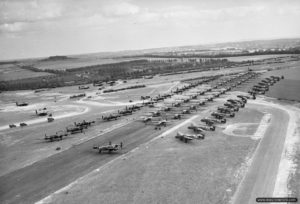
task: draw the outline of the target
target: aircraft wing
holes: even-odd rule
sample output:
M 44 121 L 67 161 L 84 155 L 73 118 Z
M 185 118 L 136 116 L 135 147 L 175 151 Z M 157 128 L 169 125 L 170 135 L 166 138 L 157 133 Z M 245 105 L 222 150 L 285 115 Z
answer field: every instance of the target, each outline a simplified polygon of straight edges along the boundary
M 195 138 L 191 135 L 182 135 L 183 139 L 189 140 L 193 140 Z

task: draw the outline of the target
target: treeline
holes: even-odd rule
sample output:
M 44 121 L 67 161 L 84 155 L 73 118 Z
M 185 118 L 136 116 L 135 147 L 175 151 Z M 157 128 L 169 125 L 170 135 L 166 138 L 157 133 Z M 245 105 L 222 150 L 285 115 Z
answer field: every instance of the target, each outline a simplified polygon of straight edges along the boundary
M 300 48 L 296 47 L 298 48 L 292 48 L 284 50 L 280 49 L 272 50 L 274 49 L 260 50 L 253 52 L 245 51 L 238 53 L 227 53 L 207 54 L 187 54 L 181 55 L 175 54 L 177 55 L 169 54 L 162 55 L 156 54 L 149 54 L 130 56 L 124 56 L 124 58 L 140 57 L 151 58 L 174 58 L 178 59 L 185 58 L 218 58 L 231 57 L 246 56 L 265 55 L 285 54 L 300 54 Z
M 133 85 L 135 86 L 124 87 L 126 88 L 112 89 L 108 89 L 103 91 L 103 93 L 107 93 L 121 91 L 129 89 L 133 89 L 142 88 L 146 87 L 146 85 Z

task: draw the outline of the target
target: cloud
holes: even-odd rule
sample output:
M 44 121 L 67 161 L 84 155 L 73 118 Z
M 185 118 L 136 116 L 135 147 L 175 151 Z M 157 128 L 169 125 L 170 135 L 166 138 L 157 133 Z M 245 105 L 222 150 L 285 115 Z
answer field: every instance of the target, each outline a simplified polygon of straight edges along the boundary
M 14 22 L 16 23 L 5 24 L 1 24 L 0 27 L 0 33 L 5 32 L 17 32 L 23 30 L 26 25 L 26 23 L 18 22 Z
M 6 23 L 6 24 L 10 23 L 12 24 L 18 22 L 32 22 L 52 19 L 60 17 L 62 14 L 62 4 L 59 3 L 54 1 L 48 1 L 44 0 L 36 1 L 38 0 L 19 1 L 11 0 L 13 1 L 4 0 L 4 1 L 0 3 L 0 23 L 2 24 Z
M 140 10 L 141 9 L 137 6 L 131 3 L 127 2 L 123 2 L 119 1 L 120 2 L 115 2 L 111 4 L 105 5 L 101 12 L 102 14 L 102 11 L 104 15 L 110 17 L 121 17 L 130 15 L 134 15 L 138 13 Z

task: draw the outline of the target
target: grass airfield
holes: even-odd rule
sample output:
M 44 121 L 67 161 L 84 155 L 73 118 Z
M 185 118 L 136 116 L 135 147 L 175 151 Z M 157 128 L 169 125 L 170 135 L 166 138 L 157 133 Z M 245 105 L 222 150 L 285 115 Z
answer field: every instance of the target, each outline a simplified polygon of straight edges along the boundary
M 146 84 L 146 88 L 136 89 L 104 94 L 91 84 L 89 90 L 78 90 L 78 86 L 53 89 L 37 93 L 32 91 L 10 92 L 2 93 L 0 108 L 0 149 L 1 153 L 0 162 L 0 182 L 7 181 L 0 191 L 5 194 L 2 199 L 2 203 L 17 203 L 22 199 L 24 203 L 90 203 L 230 203 L 250 203 L 260 190 L 259 186 L 263 186 L 266 194 L 271 195 L 278 188 L 276 184 L 277 167 L 281 160 L 281 153 L 285 148 L 285 139 L 287 135 L 287 126 L 293 121 L 285 111 L 279 110 L 277 106 L 288 108 L 284 105 L 270 106 L 274 102 L 268 98 L 260 97 L 255 101 L 251 101 L 225 124 L 218 125 L 215 132 L 206 132 L 205 140 L 194 140 L 187 144 L 175 140 L 174 136 L 177 131 L 185 133 L 193 133 L 186 127 L 192 122 L 199 123 L 201 118 L 206 117 L 228 99 L 234 97 L 255 83 L 258 79 L 245 84 L 224 95 L 190 115 L 186 116 L 181 121 L 174 121 L 162 130 L 156 131 L 153 126 L 146 126 L 140 122 L 139 118 L 155 108 L 146 108 L 130 116 L 123 117 L 116 121 L 104 122 L 100 119 L 102 114 L 110 113 L 129 105 L 141 103 L 140 96 L 145 94 L 153 96 L 167 92 L 180 85 L 179 80 L 196 77 L 196 73 L 155 77 L 150 80 L 143 79 L 131 80 L 126 84 L 120 83 L 112 88 L 117 88 L 139 84 Z M 59 142 L 48 143 L 43 140 L 45 133 L 51 134 L 83 119 L 97 121 L 92 127 L 82 133 L 72 135 Z M 91 149 L 94 141 L 106 142 L 114 137 L 114 142 L 124 141 L 124 150 L 111 156 L 107 155 L 99 155 Z M 47 123 L 46 118 L 34 116 L 34 111 L 45 106 L 52 112 L 55 122 Z M 257 172 L 251 167 L 268 161 L 256 156 L 263 146 L 269 151 L 260 153 L 270 159 L 273 169 L 269 169 L 266 164 L 261 166 Z M 35 176 L 44 177 L 48 179 L 47 186 L 44 190 L 39 190 L 34 180 Z M 61 161 L 60 165 L 53 164 L 56 170 L 38 171 L 46 167 L 43 161 L 53 161 Z M 4 129 L 11 123 L 28 122 L 29 126 L 22 128 Z M 267 177 L 254 184 L 246 181 L 249 173 L 259 178 Z M 71 95 L 84 92 L 88 95 L 84 99 L 70 100 Z M 79 168 L 71 165 L 82 165 L 85 160 L 91 163 L 81 174 Z M 22 100 L 30 103 L 29 107 L 16 107 L 13 103 Z M 225 72 L 221 71 L 199 73 L 199 76 L 206 76 Z M 6 187 L 18 185 L 24 186 L 18 187 L 10 192 L 5 192 Z M 242 198 L 244 192 L 251 192 L 250 197 Z M 225 70 L 227 71 L 238 72 L 247 68 Z M 23 175 L 18 182 L 11 179 Z M 31 173 L 32 167 L 37 171 L 36 176 Z M 270 173 L 270 178 L 261 172 Z M 72 153 L 77 151 L 82 153 L 77 155 Z M 55 178 L 56 174 L 65 176 Z M 22 188 L 37 189 L 30 191 Z M 277 149 L 271 145 L 276 144 Z M 57 151 L 57 146 L 62 149 Z M 48 174 L 54 176 L 48 178 Z

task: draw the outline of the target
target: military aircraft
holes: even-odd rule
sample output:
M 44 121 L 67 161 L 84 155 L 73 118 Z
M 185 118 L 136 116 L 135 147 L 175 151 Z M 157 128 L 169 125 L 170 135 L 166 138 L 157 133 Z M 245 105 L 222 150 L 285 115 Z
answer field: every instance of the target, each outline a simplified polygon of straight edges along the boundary
M 197 107 L 195 105 L 191 105 L 187 107 L 191 110 L 196 110 L 197 112 Z
M 218 118 L 211 118 L 211 122 L 212 121 L 215 123 L 226 123 L 226 119 L 224 118 L 216 119 Z
M 197 105 L 200 106 L 204 106 L 205 105 L 205 101 L 195 100 L 191 100 L 192 103 Z
M 167 121 L 166 119 L 163 119 L 159 121 L 153 121 L 154 126 L 155 124 L 155 129 L 158 130 L 160 130 L 162 126 L 163 127 L 166 127 L 167 123 L 171 121 Z
M 163 101 L 165 98 L 163 96 L 157 95 L 159 96 L 155 96 L 157 97 L 152 100 L 158 102 L 159 101 Z
M 142 105 L 155 105 L 153 104 L 157 102 L 153 101 L 147 101 L 142 103 L 144 104 Z
M 83 127 L 79 126 L 75 126 L 73 127 L 66 127 L 66 131 L 72 133 L 70 134 L 75 134 L 81 132 L 82 133 L 83 131 Z
M 237 106 L 241 108 L 243 108 L 245 106 L 244 102 L 237 100 L 231 99 L 226 100 L 233 105 Z
M 169 98 L 173 97 L 172 96 L 172 94 L 168 93 L 166 93 L 160 96 L 164 98 L 164 99 Z
M 200 128 L 205 131 L 215 131 L 215 126 L 213 125 L 207 125 L 197 124 L 199 125 L 194 125 L 199 128 Z
M 191 137 L 187 135 L 182 134 L 181 132 L 177 132 L 177 135 L 176 133 L 175 138 L 181 140 L 179 141 L 184 141 L 186 143 L 191 140 L 196 139 L 193 137 Z
M 190 141 L 194 139 L 203 139 L 206 137 L 202 134 L 191 135 L 189 134 L 184 134 L 180 132 L 176 132 L 178 133 L 175 135 L 175 138 L 181 140 L 179 141 L 184 141 L 186 144 L 189 140 Z
M 99 153 L 106 151 L 106 152 L 110 153 L 114 151 L 118 151 L 118 150 L 122 149 L 123 146 L 122 142 L 119 144 L 111 144 L 111 143 L 110 141 L 108 145 L 98 146 L 100 145 L 95 145 L 94 144 L 93 149 L 97 149 Z
M 224 106 L 226 106 L 234 110 L 235 111 L 239 111 L 239 107 L 237 107 L 237 106 L 230 103 L 225 103 Z
M 184 102 L 182 103 L 187 103 L 191 100 L 188 98 L 184 99 L 179 99 Z
M 180 107 L 181 105 L 181 103 L 177 102 L 173 103 L 172 102 L 172 106 L 176 107 Z
M 103 86 L 103 82 L 99 82 L 101 81 L 97 82 L 95 82 L 94 81 L 93 86 Z
M 237 95 L 238 98 L 240 98 L 246 102 L 247 102 L 247 99 L 250 99 L 250 96 L 242 95 Z
M 128 107 L 129 110 L 136 111 L 141 109 L 141 106 L 135 105 L 130 106 L 132 107 Z
M 270 76 L 270 78 L 272 78 L 274 80 L 279 81 L 280 79 L 280 77 L 276 76 Z
M 200 121 L 205 123 L 210 126 L 214 125 L 214 121 L 208 118 L 204 118 L 200 120 Z
M 222 119 L 226 117 L 227 116 L 221 113 L 216 112 L 212 112 L 211 115 L 216 118 L 218 119 Z
M 111 86 L 112 86 L 117 82 L 115 81 L 107 81 L 106 83 L 110 85 Z
M 119 115 L 111 114 L 107 116 L 102 116 L 102 119 L 106 121 L 115 120 L 119 119 L 117 118 L 121 116 Z
M 151 99 L 150 98 L 150 96 L 141 96 L 141 100 Z
M 216 113 L 224 115 L 226 117 L 234 117 L 235 115 L 234 111 L 232 110 L 231 112 L 231 109 L 221 108 L 223 107 L 218 107 L 218 112 Z
M 183 114 L 191 114 L 192 113 L 190 109 L 185 109 L 180 112 Z
M 78 123 L 74 122 L 74 124 L 76 127 L 80 127 L 87 128 L 87 127 L 92 125 L 92 124 L 96 122 L 94 121 L 87 121 L 83 120 L 83 121 Z
M 24 102 L 21 103 L 16 102 L 16 106 L 27 106 L 29 104 Z
M 190 95 L 190 99 L 197 99 L 198 95 Z
M 192 123 L 186 128 L 191 129 L 195 132 L 198 133 L 202 133 L 203 131 L 203 129 L 202 128 L 197 126 L 193 123 Z
M 47 116 L 48 114 L 48 112 L 46 111 L 38 112 L 36 109 L 35 112 L 38 117 L 39 116 Z
M 182 117 L 182 115 L 180 114 L 174 114 L 172 117 L 172 119 L 181 119 Z
M 152 111 L 148 113 L 153 117 L 157 117 L 161 116 L 161 111 Z
M 151 116 L 145 116 L 140 118 L 143 120 L 141 121 L 145 123 L 152 121 L 153 117 Z
M 91 87 L 82 85 L 78 87 L 79 90 L 84 89 L 89 89 Z
M 162 112 L 163 111 L 167 111 L 165 112 L 171 111 L 172 108 L 170 107 L 161 107 Z
M 213 97 L 209 97 L 204 99 L 207 101 L 211 101 L 212 102 L 213 101 Z
M 64 136 L 67 136 L 68 134 L 62 131 L 58 131 L 60 132 L 56 132 L 56 134 L 52 135 L 48 135 L 47 137 L 46 133 L 44 138 L 46 141 L 50 141 L 50 142 L 62 140 Z
M 124 115 L 131 115 L 133 112 L 133 110 L 129 110 L 126 106 L 126 109 L 124 110 L 120 110 L 122 111 L 118 110 L 118 112 L 119 114 Z

